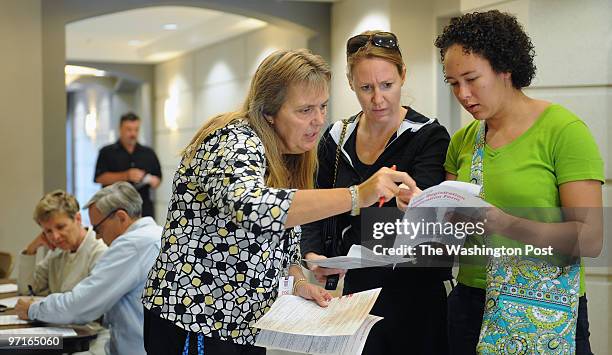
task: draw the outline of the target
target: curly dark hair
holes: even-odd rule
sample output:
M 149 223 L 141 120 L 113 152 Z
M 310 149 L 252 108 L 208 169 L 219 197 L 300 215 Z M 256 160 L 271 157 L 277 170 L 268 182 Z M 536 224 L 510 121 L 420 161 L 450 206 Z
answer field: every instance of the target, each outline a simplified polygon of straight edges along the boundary
M 472 53 L 477 54 L 488 60 L 493 70 L 498 73 L 511 73 L 512 86 L 518 89 L 529 86 L 535 75 L 536 69 L 534 61 L 535 54 L 534 47 L 530 39 L 514 16 L 497 10 L 492 10 L 485 12 L 474 12 L 452 19 L 449 25 L 445 27 L 442 34 L 438 36 L 434 44 L 439 48 L 442 62 L 448 48 L 455 44 L 461 45 L 466 53 Z

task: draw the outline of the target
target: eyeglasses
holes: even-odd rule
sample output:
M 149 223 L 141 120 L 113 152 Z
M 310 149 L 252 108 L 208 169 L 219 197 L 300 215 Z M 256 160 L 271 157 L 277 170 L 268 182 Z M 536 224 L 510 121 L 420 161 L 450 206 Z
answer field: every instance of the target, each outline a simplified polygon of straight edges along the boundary
M 399 49 L 397 37 L 393 33 L 389 32 L 379 32 L 369 35 L 361 34 L 350 38 L 347 42 L 347 56 L 353 54 L 363 47 L 370 43 L 375 46 L 383 48 L 397 50 L 401 54 Z
M 105 216 L 101 221 L 96 224 L 92 226 L 92 228 L 96 234 L 99 234 L 99 228 L 103 223 L 117 212 L 123 209 L 115 209 Z

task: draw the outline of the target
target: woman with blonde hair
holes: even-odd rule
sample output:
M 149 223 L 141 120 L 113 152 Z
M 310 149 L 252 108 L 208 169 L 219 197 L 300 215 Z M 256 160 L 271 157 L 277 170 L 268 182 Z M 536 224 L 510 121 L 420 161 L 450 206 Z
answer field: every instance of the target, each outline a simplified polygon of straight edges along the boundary
M 422 190 L 444 181 L 443 161 L 450 138 L 445 128 L 434 119 L 426 117 L 411 107 L 401 105 L 401 90 L 406 78 L 406 69 L 395 33 L 380 31 L 366 31 L 347 40 L 347 79 L 361 106 L 360 112 L 346 120 L 336 122 L 324 134 L 319 146 L 320 165 L 316 185 L 321 188 L 349 186 L 367 181 L 382 167 L 396 167 L 398 171 L 408 172 Z M 445 329 L 446 323 L 446 295 L 443 281 L 451 278 L 450 268 L 401 267 L 350 269 L 344 280 L 343 294 L 348 294 L 382 286 L 382 291 L 371 313 L 385 318 L 375 325 L 367 340 L 363 354 L 445 354 L 447 341 Z M 347 213 L 337 217 L 336 229 L 331 231 L 333 239 L 326 242 L 328 229 L 323 221 L 304 226 L 301 248 L 305 259 L 319 259 L 327 256 L 346 255 L 352 245 L 362 244 L 362 220 Z M 318 281 L 325 281 L 331 275 L 345 272 L 341 270 L 310 266 Z M 326 250 L 325 243 L 333 246 Z
M 198 132 L 183 152 L 183 157 L 173 181 L 173 192 L 162 237 L 162 249 L 146 284 L 143 299 L 145 310 L 145 348 L 149 354 L 201 354 L 205 348 L 207 354 L 265 354 L 265 349 L 254 346 L 256 331 L 252 326 L 270 307 L 278 295 L 279 281 L 284 276 L 293 277 L 293 293 L 325 307 L 331 294 L 317 286 L 307 283 L 300 269 L 299 241 L 301 232 L 299 225 L 372 204 L 381 197 L 389 199 L 399 191 L 396 183 L 415 184 L 405 173 L 384 169 L 361 185 L 327 190 L 313 190 L 317 159 L 315 147 L 326 116 L 330 70 L 323 59 L 305 50 L 285 50 L 272 53 L 261 63 L 252 80 L 247 97 L 241 109 L 211 118 Z

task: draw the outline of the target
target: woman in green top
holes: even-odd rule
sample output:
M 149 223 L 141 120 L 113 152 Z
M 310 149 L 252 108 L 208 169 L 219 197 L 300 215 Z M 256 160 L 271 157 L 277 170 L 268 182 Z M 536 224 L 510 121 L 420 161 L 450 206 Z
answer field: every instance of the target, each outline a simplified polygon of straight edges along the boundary
M 448 180 L 470 181 L 472 177 L 472 159 L 475 154 L 475 142 L 482 122 L 484 122 L 484 145 L 482 151 L 482 178 L 485 200 L 500 208 L 519 207 L 529 208 L 552 207 L 602 207 L 603 163 L 596 144 L 586 125 L 575 115 L 559 105 L 526 96 L 521 89 L 528 86 L 535 75 L 534 49 L 530 39 L 513 16 L 495 10 L 482 13 L 471 13 L 452 20 L 435 42 L 440 51 L 446 79 L 458 101 L 475 119 L 452 137 L 445 164 Z M 562 223 L 544 223 L 512 216 L 499 209 L 493 209 L 487 213 L 487 235 L 494 234 L 503 235 L 515 241 L 540 247 L 552 246 L 557 253 L 577 256 L 596 256 L 601 252 L 603 238 L 601 216 L 567 216 Z M 449 338 L 451 353 L 462 354 L 475 354 L 483 318 L 486 274 L 485 263 L 460 262 L 459 283 L 448 298 Z M 584 284 L 581 280 L 575 342 L 577 354 L 590 354 L 588 323 Z M 483 239 L 469 238 L 464 246 L 483 244 Z M 399 205 L 404 207 L 405 199 Z

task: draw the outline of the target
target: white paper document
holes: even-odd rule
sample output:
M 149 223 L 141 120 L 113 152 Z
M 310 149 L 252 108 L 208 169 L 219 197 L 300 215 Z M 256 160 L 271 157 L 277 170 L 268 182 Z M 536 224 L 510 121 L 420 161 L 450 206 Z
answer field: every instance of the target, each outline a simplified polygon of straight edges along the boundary
M 27 334 L 44 335 L 58 335 L 63 337 L 78 336 L 75 330 L 71 328 L 51 327 L 33 327 L 29 328 L 0 329 L 0 335 L 23 335 Z
M 19 319 L 17 315 L 0 315 L 0 325 L 16 325 L 29 324 L 30 322 L 26 320 Z
M 384 318 L 372 315 L 368 315 L 365 320 L 355 334 L 351 335 L 337 336 L 320 336 L 298 335 L 266 330 L 261 330 L 256 339 L 256 345 L 271 349 L 277 349 L 310 354 L 327 354 L 356 355 L 361 354 L 369 333 L 374 324 Z
M 314 302 L 296 296 L 290 295 L 279 297 L 265 315 L 254 324 L 255 328 L 263 329 L 278 332 L 302 335 L 317 336 L 353 335 L 358 331 L 367 317 L 377 298 L 382 288 L 378 288 L 366 291 L 335 298 L 330 301 L 328 307 L 321 307 Z
M 18 287 L 17 284 L 0 284 L 0 293 L 7 293 L 16 292 L 18 291 Z
M 39 297 L 21 296 L 17 296 L 15 297 L 11 297 L 0 299 L 0 305 L 4 306 L 7 308 L 14 308 L 16 304 L 18 299 L 23 298 L 33 298 L 35 301 L 43 299 L 45 297 Z
M 411 200 L 408 206 L 407 214 L 411 207 L 489 207 L 493 206 L 479 197 L 481 186 L 469 183 L 457 181 L 445 181 L 440 184 L 429 188 L 423 191 L 417 196 Z
M 371 250 L 361 245 L 353 244 L 346 256 L 341 256 L 312 260 L 305 259 L 308 263 L 320 266 L 320 267 L 346 269 L 355 269 L 372 267 L 391 266 L 398 264 L 412 261 L 412 258 L 404 258 L 400 256 L 380 255 L 375 253 Z
M 449 226 L 448 217 L 456 213 L 468 219 L 472 218 L 475 222 L 480 218 L 478 209 L 493 206 L 479 197 L 480 185 L 456 181 L 446 181 L 438 185 L 428 188 L 410 201 L 402 221 L 412 228 L 402 229 L 397 230 L 394 248 L 399 249 L 415 248 L 422 243 L 438 243 L 452 245 L 463 245 L 466 235 L 461 238 L 454 234 L 448 235 L 440 232 Z

